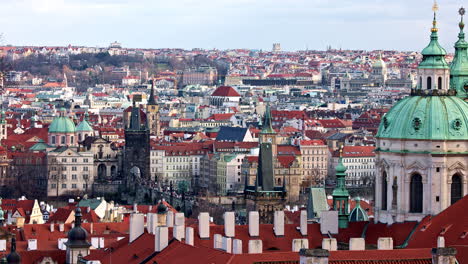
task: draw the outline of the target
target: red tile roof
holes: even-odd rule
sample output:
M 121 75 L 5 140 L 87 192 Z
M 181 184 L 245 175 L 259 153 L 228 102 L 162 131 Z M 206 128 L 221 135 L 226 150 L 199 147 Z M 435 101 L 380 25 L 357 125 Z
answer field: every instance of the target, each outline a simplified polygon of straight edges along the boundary
M 240 97 L 240 95 L 233 87 L 229 86 L 220 86 L 215 90 L 211 96 L 217 96 L 234 97 Z

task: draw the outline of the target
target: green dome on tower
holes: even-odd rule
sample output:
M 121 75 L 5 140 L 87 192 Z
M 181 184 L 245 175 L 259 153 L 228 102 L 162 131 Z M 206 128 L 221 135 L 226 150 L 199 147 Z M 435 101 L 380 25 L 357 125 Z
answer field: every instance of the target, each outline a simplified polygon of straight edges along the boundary
M 90 132 L 94 131 L 92 127 L 88 121 L 89 117 L 88 113 L 85 113 L 85 116 L 82 122 L 80 122 L 76 128 L 76 131 L 79 132 Z
M 455 53 L 453 61 L 450 67 L 451 81 L 450 88 L 457 90 L 457 96 L 461 98 L 468 98 L 468 44 L 465 40 L 464 26 L 463 17 L 465 13 L 465 8 L 460 8 L 459 12 L 461 19 L 459 26 L 460 31 L 458 35 L 458 40 L 455 44 Z
M 449 66 L 445 59 L 446 51 L 438 42 L 438 31 L 435 11 L 437 10 L 437 6 L 435 4 L 434 9 L 434 13 L 433 26 L 431 30 L 430 42 L 427 47 L 424 48 L 421 53 L 423 56 L 422 60 L 418 67 L 418 68 L 423 69 L 421 68 L 428 69 L 445 69 L 449 68 Z
M 49 128 L 49 133 L 75 133 L 76 129 L 75 125 L 71 119 L 67 117 L 63 116 L 58 116 L 60 117 L 56 117 L 50 125 Z

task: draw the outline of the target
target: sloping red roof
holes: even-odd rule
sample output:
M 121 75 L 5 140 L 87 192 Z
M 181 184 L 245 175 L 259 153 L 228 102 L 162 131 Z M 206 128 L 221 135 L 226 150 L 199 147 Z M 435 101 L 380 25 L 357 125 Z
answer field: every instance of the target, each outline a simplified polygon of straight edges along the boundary
M 372 146 L 344 146 L 343 149 L 342 156 L 345 157 L 374 157 L 375 155 L 374 151 L 376 147 Z
M 434 217 L 427 217 L 421 221 L 408 243 L 409 248 L 431 247 L 435 247 L 437 243 L 437 236 L 444 236 L 446 246 L 459 245 L 468 246 L 468 195 L 465 195 L 463 198 Z
M 216 120 L 214 121 L 228 120 L 235 114 L 233 113 L 221 113 L 219 114 L 214 114 L 208 118 L 206 119 Z
M 277 156 L 277 158 L 279 162 L 283 168 L 288 168 L 293 164 L 296 159 L 296 157 L 294 156 Z
M 211 96 L 217 96 L 234 97 L 240 97 L 240 95 L 233 87 L 229 86 L 220 86 L 215 90 Z

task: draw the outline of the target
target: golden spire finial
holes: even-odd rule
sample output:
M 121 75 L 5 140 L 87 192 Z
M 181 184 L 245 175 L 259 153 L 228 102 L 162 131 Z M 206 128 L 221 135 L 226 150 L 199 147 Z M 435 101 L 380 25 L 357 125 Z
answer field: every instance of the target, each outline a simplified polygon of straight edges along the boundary
M 343 152 L 344 145 L 343 147 L 343 144 L 340 148 L 339 153 L 340 151 L 340 158 L 342 158 Z
M 434 3 L 432 9 L 435 14 L 437 12 L 439 8 L 436 0 L 434 0 Z
M 432 26 L 431 32 L 437 32 L 438 30 L 436 26 L 437 22 L 436 24 L 436 13 L 439 9 L 438 5 L 436 0 L 434 0 L 434 4 L 433 5 L 432 10 L 434 13 L 433 24 L 433 28 Z

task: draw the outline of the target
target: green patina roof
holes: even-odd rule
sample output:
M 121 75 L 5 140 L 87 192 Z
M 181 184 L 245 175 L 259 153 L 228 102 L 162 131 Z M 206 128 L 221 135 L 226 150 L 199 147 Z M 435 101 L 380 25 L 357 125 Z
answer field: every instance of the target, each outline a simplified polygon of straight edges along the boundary
M 80 124 L 76 127 L 76 131 L 78 132 L 93 131 L 93 129 L 89 123 L 88 121 L 84 120 L 83 121 L 79 123 Z
M 446 52 L 444 48 L 439 44 L 438 39 L 438 30 L 436 24 L 435 13 L 434 16 L 433 26 L 431 32 L 430 42 L 427 47 L 424 48 L 421 53 L 423 55 L 423 59 L 417 68 L 426 69 L 445 69 L 449 68 L 449 66 L 445 59 Z
M 237 155 L 225 155 L 224 157 L 224 161 L 227 162 L 229 162 L 233 160 L 236 156 Z
M 465 86 L 468 86 L 468 44 L 465 40 L 465 35 L 463 31 L 464 27 L 463 19 L 459 24 L 460 31 L 458 36 L 458 40 L 455 44 L 455 53 L 453 61 L 450 67 L 451 81 L 451 89 L 455 89 L 457 92 L 457 96 L 463 98 L 468 98 L 468 92 L 465 88 Z
M 349 222 L 354 222 L 367 221 L 369 220 L 367 212 L 360 206 L 360 199 L 359 197 L 354 201 L 356 201 L 356 205 L 354 209 L 351 212 L 349 216 Z
M 455 96 L 410 96 L 401 100 L 383 117 L 376 137 L 381 138 L 406 139 L 433 140 L 468 140 L 468 104 L 461 99 Z
M 76 128 L 74 123 L 73 122 L 70 118 L 64 116 L 60 116 L 55 118 L 49 127 L 49 133 L 74 133 L 76 132 Z
M 44 151 L 49 147 L 51 147 L 47 144 L 41 139 L 40 141 L 33 145 L 30 149 L 30 151 Z
M 338 166 L 335 168 L 336 174 L 337 184 L 332 194 L 334 199 L 340 197 L 348 197 L 349 193 L 345 185 L 346 172 L 346 168 L 343 163 L 341 155 L 338 162 Z
M 88 112 L 86 112 L 84 118 L 85 119 L 81 122 L 79 124 L 76 129 L 79 132 L 92 132 L 93 130 L 93 129 L 88 120 L 89 120 L 89 116 Z
M 381 54 L 379 54 L 379 58 L 373 63 L 372 67 L 375 68 L 383 68 L 385 65 L 385 63 L 382 58 Z
M 89 207 L 93 210 L 95 210 L 102 202 L 102 200 L 98 199 L 82 199 L 78 204 L 79 207 Z
M 310 190 L 307 203 L 307 213 L 308 219 L 319 218 L 321 217 L 321 212 L 323 211 L 327 211 L 329 210 L 327 200 L 326 193 L 324 188 L 315 188 L 311 187 Z

